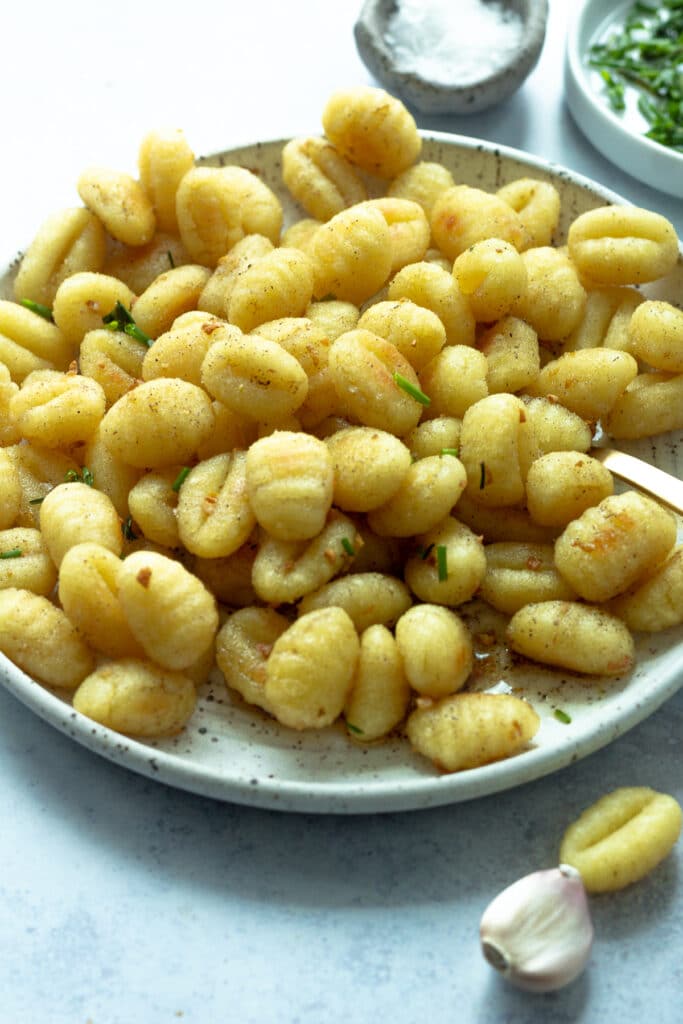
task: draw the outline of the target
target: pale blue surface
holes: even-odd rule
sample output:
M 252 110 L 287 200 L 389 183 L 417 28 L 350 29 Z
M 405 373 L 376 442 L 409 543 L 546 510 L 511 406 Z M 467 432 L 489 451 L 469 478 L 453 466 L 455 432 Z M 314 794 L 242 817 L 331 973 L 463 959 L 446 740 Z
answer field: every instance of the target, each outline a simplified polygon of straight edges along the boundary
M 683 693 L 609 748 L 547 779 L 487 799 L 431 811 L 362 818 L 282 815 L 212 802 L 169 789 L 122 770 L 80 748 L 0 690 L 0 803 L 3 837 L 0 871 L 0 1018 L 12 1024 L 360 1024 L 379 1018 L 397 1024 L 561 1024 L 565 1022 L 678 1024 L 683 1018 L 682 846 L 649 879 L 624 893 L 592 900 L 597 938 L 589 969 L 575 985 L 555 995 L 527 996 L 501 984 L 478 954 L 478 917 L 495 892 L 522 874 L 554 864 L 562 831 L 584 806 L 618 785 L 649 785 L 683 798 Z M 86 162 L 133 168 L 139 140 L 147 129 L 160 123 L 183 127 L 200 153 L 240 142 L 317 130 L 323 102 L 334 87 L 369 81 L 351 40 L 357 4 L 252 0 L 245 8 L 206 1 L 193 19 L 187 6 L 150 4 L 121 1 L 112 12 L 67 0 L 44 11 L 21 5 L 5 23 L 0 77 L 5 103 L 0 223 L 3 254 L 10 258 L 54 207 L 77 203 L 73 183 Z M 420 121 L 421 127 L 468 133 L 531 151 L 577 170 L 670 217 L 683 234 L 683 203 L 648 189 L 601 158 L 575 127 L 562 103 L 562 49 L 566 0 L 551 0 L 549 35 L 541 62 L 523 90 L 506 105 L 476 118 Z

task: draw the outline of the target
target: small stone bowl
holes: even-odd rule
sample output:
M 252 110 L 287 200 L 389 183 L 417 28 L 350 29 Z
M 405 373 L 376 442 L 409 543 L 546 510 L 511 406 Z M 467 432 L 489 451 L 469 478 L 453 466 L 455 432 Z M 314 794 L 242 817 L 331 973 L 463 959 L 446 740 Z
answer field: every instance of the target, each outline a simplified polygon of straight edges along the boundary
M 417 73 L 399 69 L 386 38 L 387 23 L 397 10 L 397 0 L 366 0 L 354 26 L 354 35 L 359 55 L 372 74 L 392 93 L 400 95 L 409 106 L 422 113 L 441 115 L 478 113 L 502 101 L 518 89 L 537 63 L 545 38 L 548 10 L 548 0 L 497 0 L 497 5 L 511 10 L 521 17 L 523 28 L 519 46 L 501 63 L 482 70 L 482 77 L 475 82 L 470 78 L 462 83 L 444 84 L 427 80 Z M 457 18 L 457 0 L 452 0 L 453 18 Z

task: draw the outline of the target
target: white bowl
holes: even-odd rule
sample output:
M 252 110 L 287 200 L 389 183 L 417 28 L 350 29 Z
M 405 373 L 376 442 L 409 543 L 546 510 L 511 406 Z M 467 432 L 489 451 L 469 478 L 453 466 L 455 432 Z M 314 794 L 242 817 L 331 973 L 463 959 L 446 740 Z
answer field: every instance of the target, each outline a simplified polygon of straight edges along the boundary
M 637 109 L 634 90 L 627 97 L 627 109 L 620 114 L 612 110 L 603 89 L 599 73 L 588 65 L 587 57 L 591 44 L 603 40 L 612 28 L 618 29 L 634 0 L 583 0 L 570 17 L 565 64 L 565 88 L 568 107 L 578 125 L 592 143 L 604 156 L 623 170 L 651 186 L 683 199 L 683 155 L 646 137 L 647 123 Z

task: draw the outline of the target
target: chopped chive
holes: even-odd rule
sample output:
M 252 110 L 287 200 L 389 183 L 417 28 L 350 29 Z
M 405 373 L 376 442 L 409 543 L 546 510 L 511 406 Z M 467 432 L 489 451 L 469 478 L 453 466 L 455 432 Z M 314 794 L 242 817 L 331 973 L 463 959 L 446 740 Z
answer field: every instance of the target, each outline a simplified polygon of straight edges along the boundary
M 442 448 L 440 454 L 443 455 L 448 455 L 456 457 L 459 457 L 459 450 L 456 448 L 450 447 Z
M 172 490 L 177 493 L 190 472 L 190 467 L 183 467 L 176 478 L 172 485 Z
M 572 720 L 570 715 L 563 710 L 558 708 L 554 712 L 554 716 L 556 719 L 564 724 L 570 724 Z
M 398 372 L 393 373 L 394 380 L 398 387 L 419 403 L 425 406 L 429 405 L 431 400 L 427 395 Z
M 67 470 L 64 478 L 65 482 L 82 482 L 93 488 L 94 484 L 94 475 L 88 467 L 83 467 L 83 468 L 80 474 L 77 470 L 71 469 Z M 38 503 L 37 499 L 34 503 Z
M 33 498 L 35 499 L 30 499 L 28 503 L 30 505 L 40 505 L 45 500 L 45 496 L 41 496 L 43 497 Z
M 94 475 L 89 468 L 84 466 L 82 470 L 82 481 L 89 486 L 92 487 L 94 486 Z
M 23 553 L 21 549 L 15 548 L 4 552 L 0 552 L 0 559 L 12 559 L 21 557 Z
M 122 524 L 122 532 L 125 539 L 131 541 L 137 539 L 138 536 L 136 532 L 134 531 L 132 523 L 132 517 L 128 516 Z
M 479 489 L 484 489 L 486 484 L 486 467 L 484 462 L 480 462 L 480 478 Z
M 351 542 L 348 537 L 343 537 L 341 541 L 342 546 L 347 554 L 351 556 L 354 556 L 356 552 Z
M 64 479 L 65 482 L 73 482 L 80 481 L 80 477 L 79 472 L 73 469 L 70 469 L 66 471 Z
M 448 579 L 447 552 L 447 547 L 444 545 L 436 545 L 438 579 L 441 583 Z
M 363 730 L 358 727 L 347 720 L 346 725 L 348 730 L 353 733 L 359 735 L 363 735 Z
M 118 320 L 111 320 L 104 323 L 104 328 L 113 332 L 120 330 L 120 326 Z
M 427 559 L 434 547 L 433 543 L 424 548 L 420 546 L 417 551 L 423 561 Z
M 45 305 L 29 299 L 23 299 L 19 301 L 21 305 L 28 309 L 50 322 L 54 322 L 53 314 L 51 308 Z
M 121 302 L 117 300 L 113 309 L 101 319 L 104 324 L 111 324 L 115 322 L 118 324 L 134 324 L 134 319 L 132 315 Z
M 173 256 L 172 252 L 169 250 L 167 250 L 167 256 L 171 269 L 175 269 L 176 265 Z
M 153 340 L 134 323 L 126 323 L 123 329 L 126 334 L 138 341 L 143 343 L 149 347 L 153 344 Z

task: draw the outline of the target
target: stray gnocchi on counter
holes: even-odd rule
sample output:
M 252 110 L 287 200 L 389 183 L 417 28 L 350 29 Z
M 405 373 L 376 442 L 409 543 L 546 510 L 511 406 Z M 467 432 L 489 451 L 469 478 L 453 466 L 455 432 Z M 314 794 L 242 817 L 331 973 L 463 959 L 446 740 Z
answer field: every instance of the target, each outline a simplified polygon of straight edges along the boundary
M 39 682 L 70 698 L 76 711 L 120 733 L 149 739 L 181 733 L 196 710 L 198 689 L 211 678 L 240 703 L 294 731 L 341 726 L 357 745 L 405 736 L 407 757 L 442 772 L 469 770 L 519 754 L 532 744 L 542 721 L 522 687 L 502 694 L 477 687 L 478 641 L 469 608 L 478 601 L 498 616 L 510 657 L 580 676 L 588 689 L 608 677 L 627 677 L 635 662 L 634 632 L 666 630 L 683 622 L 683 564 L 673 515 L 637 491 L 616 492 L 612 475 L 589 453 L 596 431 L 632 438 L 683 428 L 683 313 L 667 301 L 645 299 L 638 286 L 669 274 L 680 256 L 673 226 L 656 212 L 611 205 L 580 213 L 560 232 L 561 196 L 552 182 L 522 176 L 491 192 L 463 182 L 444 164 L 423 157 L 423 139 L 404 104 L 379 88 L 361 87 L 336 91 L 322 108 L 321 134 L 289 140 L 282 148 L 277 191 L 252 167 L 197 160 L 183 131 L 151 131 L 140 143 L 137 174 L 93 165 L 76 183 L 82 205 L 56 212 L 41 227 L 13 274 L 13 297 L 0 298 L 0 652 Z M 588 865 L 593 819 L 567 836 L 565 858 Z M 629 799 L 640 819 L 660 806 L 639 793 Z

